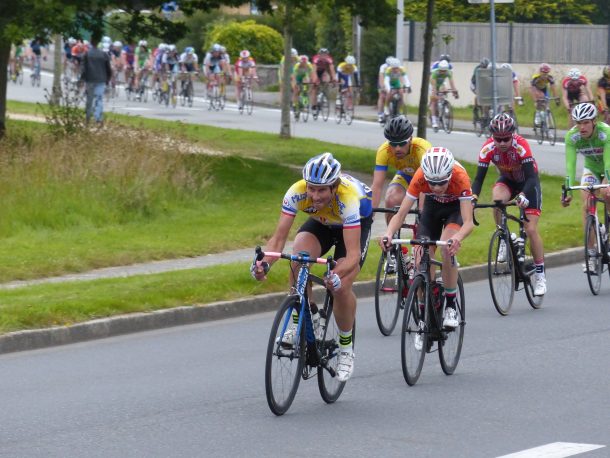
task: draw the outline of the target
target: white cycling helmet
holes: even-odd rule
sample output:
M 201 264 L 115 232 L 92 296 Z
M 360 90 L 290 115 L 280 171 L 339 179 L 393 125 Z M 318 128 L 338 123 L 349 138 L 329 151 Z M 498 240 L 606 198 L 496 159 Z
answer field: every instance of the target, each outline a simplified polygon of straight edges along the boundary
M 449 149 L 442 147 L 432 147 L 424 155 L 421 162 L 421 168 L 427 181 L 438 182 L 447 180 L 451 177 L 455 161 L 454 157 Z
M 449 62 L 445 60 L 441 60 L 438 65 L 438 70 L 445 71 L 449 70 Z
M 108 44 L 112 43 L 112 41 L 110 37 L 109 36 L 105 36 L 101 39 L 101 43 L 108 43 Z
M 249 58 L 251 54 L 250 54 L 249 50 L 242 50 L 240 53 L 240 58 L 245 59 Z
M 216 43 L 216 44 L 213 45 L 211 50 L 213 51 L 211 52 L 221 52 L 221 45 Z
M 139 47 L 147 47 L 148 45 L 147 41 L 145 40 L 140 40 L 138 44 Z
M 574 80 L 575 80 L 579 79 L 581 75 L 581 71 L 577 68 L 571 68 L 568 72 L 567 76 L 571 79 Z
M 512 71 L 512 66 L 508 63 L 503 63 L 502 65 L 501 63 L 501 68 L 506 68 Z
M 296 48 L 292 48 L 291 51 L 291 55 L 294 57 L 298 56 L 298 52 Z
M 354 56 L 350 55 L 345 58 L 345 62 L 350 65 L 355 65 L 356 63 L 356 58 Z
M 594 104 L 590 103 L 580 103 L 573 107 L 571 114 L 574 121 L 578 122 L 586 120 L 595 120 L 597 116 L 597 109 Z
M 113 45 L 115 48 L 122 48 L 122 42 L 117 40 L 117 41 L 114 42 Z
M 168 52 L 175 52 L 176 50 L 176 46 L 173 44 L 169 44 L 167 48 Z
M 385 61 L 386 65 L 388 65 L 389 66 L 394 58 L 394 56 L 388 56 Z
M 335 159 L 331 153 L 326 152 L 312 158 L 307 162 L 303 169 L 303 178 L 306 182 L 318 186 L 322 186 L 333 185 L 339 178 L 341 171 L 341 164 Z
M 392 68 L 399 68 L 401 65 L 401 63 L 399 59 L 397 58 L 392 58 L 392 59 L 389 65 Z
M 76 44 L 77 40 L 73 37 L 69 37 L 67 41 L 69 45 L 73 45 L 72 46 Z

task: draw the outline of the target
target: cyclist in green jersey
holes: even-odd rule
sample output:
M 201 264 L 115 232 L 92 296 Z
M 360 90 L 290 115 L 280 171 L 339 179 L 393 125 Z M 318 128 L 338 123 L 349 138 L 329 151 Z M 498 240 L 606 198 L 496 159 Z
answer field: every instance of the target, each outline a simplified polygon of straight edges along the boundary
M 454 98 L 458 99 L 458 91 L 456 90 L 449 62 L 445 60 L 441 60 L 436 68 L 431 72 L 429 94 L 430 92 L 429 105 L 431 111 L 432 127 L 434 128 L 438 128 L 438 117 L 437 108 L 438 92 L 442 90 L 446 79 L 449 83 L 450 89 L 453 92 Z
M 315 80 L 314 67 L 309 61 L 308 55 L 301 55 L 298 63 L 294 65 L 291 77 L 291 82 L 293 94 L 293 104 L 297 104 L 299 95 L 301 88 L 304 83 L 311 83 Z M 311 101 L 311 89 L 310 87 L 309 92 Z
M 567 132 L 565 139 L 566 163 L 566 178 L 568 187 L 575 184 L 577 153 L 584 155 L 584 166 L 580 184 L 584 186 L 591 184 L 607 184 L 610 173 L 610 125 L 597 120 L 597 109 L 593 103 L 582 103 L 575 106 L 572 110 L 572 118 L 576 125 Z M 583 212 L 583 225 L 586 220 L 587 211 L 586 207 L 587 191 L 581 191 L 581 197 Z M 606 202 L 610 206 L 610 187 L 598 191 Z M 563 207 L 570 205 L 572 198 L 571 191 L 562 202 Z

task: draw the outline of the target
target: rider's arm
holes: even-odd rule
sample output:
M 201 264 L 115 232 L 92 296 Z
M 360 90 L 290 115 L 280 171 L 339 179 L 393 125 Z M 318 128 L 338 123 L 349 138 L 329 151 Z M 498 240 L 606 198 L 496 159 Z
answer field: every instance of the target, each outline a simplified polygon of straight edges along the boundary
M 385 235 L 389 240 L 395 232 L 400 228 L 413 205 L 417 200 L 408 194 L 406 194 L 400 206 L 399 210 L 391 219 L 388 225 Z
M 268 241 L 265 247 L 265 251 L 276 252 L 280 252 L 284 249 L 290 230 L 295 219 L 295 216 L 284 213 L 281 213 L 275 232 Z M 264 258 L 270 265 L 278 259 Z
M 478 198 L 489 167 L 489 164 L 485 163 L 479 163 L 476 176 L 472 185 L 472 191 L 474 195 Z
M 390 78 L 389 74 L 386 73 L 385 77 L 384 78 L 384 87 L 387 92 L 389 92 L 391 88 L 390 85 Z
M 577 155 L 575 144 L 571 138 L 572 133 L 568 132 L 565 138 L 565 153 L 566 175 L 568 181 L 567 185 L 571 186 L 575 184 Z
M 381 195 L 386 175 L 386 170 L 377 170 L 377 168 L 374 172 L 372 186 L 371 184 L 372 196 L 372 204 L 373 208 L 378 207 L 381 200 Z
M 472 231 L 474 227 L 473 218 L 473 207 L 471 203 L 470 199 L 460 199 L 460 211 L 462 219 L 462 225 L 458 231 L 451 237 L 452 240 L 456 240 L 460 243 L 456 246 L 449 248 L 449 252 L 454 255 L 458 252 L 461 244 L 464 239 L 469 236 Z
M 538 181 L 538 173 L 535 168 L 533 158 L 528 158 L 522 164 L 522 169 L 524 176 L 525 181 L 523 186 L 522 193 L 526 194 L 535 187 Z
M 568 93 L 567 88 L 562 85 L 562 95 L 561 97 L 564 105 L 569 111 L 570 107 L 568 97 Z
M 602 109 L 602 111 L 608 110 L 608 107 L 606 101 L 606 92 L 604 88 L 598 85 L 597 89 L 597 93 Z

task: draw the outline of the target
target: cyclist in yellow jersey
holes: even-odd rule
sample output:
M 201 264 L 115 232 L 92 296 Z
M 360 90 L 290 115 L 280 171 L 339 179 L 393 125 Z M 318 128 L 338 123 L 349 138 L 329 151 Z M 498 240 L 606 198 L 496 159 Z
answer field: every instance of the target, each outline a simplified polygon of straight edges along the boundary
M 403 114 L 388 122 L 384 130 L 384 135 L 387 141 L 378 148 L 377 152 L 372 187 L 372 201 L 373 207 L 378 207 L 381 200 L 381 194 L 388 169 L 390 165 L 396 169 L 396 173 L 388 187 L 385 198 L 385 207 L 399 206 L 403 200 L 407 189 L 415 171 L 419 168 L 421 159 L 427 150 L 433 146 L 427 140 L 413 136 L 413 127 L 410 121 Z M 388 214 L 388 222 L 392 215 Z
M 337 81 L 339 84 L 340 89 L 339 90 L 347 95 L 348 109 L 352 108 L 349 104 L 353 103 L 353 95 L 352 86 L 359 86 L 359 71 L 356 64 L 356 60 L 354 56 L 348 55 L 345 60 L 346 61 L 340 63 L 337 68 Z
M 334 313 L 340 336 L 340 342 L 337 369 L 337 379 L 342 382 L 350 378 L 354 365 L 352 332 L 355 320 L 356 300 L 352 286 L 365 260 L 370 238 L 372 222 L 371 191 L 366 185 L 348 175 L 342 174 L 340 163 L 329 153 L 324 153 L 309 160 L 303 169 L 303 179 L 295 183 L 284 196 L 280 219 L 273 235 L 266 244 L 265 251 L 283 251 L 296 215 L 301 210 L 310 216 L 298 231 L 293 246 L 293 252 L 306 251 L 312 258 L 320 257 L 334 247 L 334 257 L 337 263 L 330 276 L 325 278 L 326 285 L 332 292 L 334 299 Z M 274 260 L 269 258 L 263 258 L 261 265 L 253 263 L 250 269 L 252 276 L 262 282 Z M 293 323 L 285 332 L 282 343 L 286 345 L 293 345 L 296 328 L 293 316 Z M 293 268 L 291 275 L 297 274 Z
M 549 97 L 549 89 L 553 97 L 557 97 L 554 78 L 550 73 L 551 69 L 550 65 L 543 62 L 539 68 L 539 71 L 532 76 L 530 88 L 531 95 L 535 102 Z M 557 106 L 559 106 L 559 99 L 555 100 Z

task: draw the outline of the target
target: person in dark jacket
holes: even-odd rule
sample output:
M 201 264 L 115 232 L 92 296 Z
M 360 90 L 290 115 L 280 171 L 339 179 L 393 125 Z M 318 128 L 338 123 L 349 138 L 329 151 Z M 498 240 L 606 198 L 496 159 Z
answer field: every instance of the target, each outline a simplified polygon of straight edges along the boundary
M 102 123 L 103 117 L 103 98 L 106 85 L 110 82 L 112 71 L 110 61 L 108 54 L 97 48 L 99 41 L 99 37 L 93 36 L 91 42 L 91 46 L 84 56 L 82 64 L 82 69 L 81 80 L 85 82 L 86 86 L 86 118 L 88 123 L 93 114 L 97 123 Z

